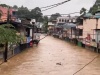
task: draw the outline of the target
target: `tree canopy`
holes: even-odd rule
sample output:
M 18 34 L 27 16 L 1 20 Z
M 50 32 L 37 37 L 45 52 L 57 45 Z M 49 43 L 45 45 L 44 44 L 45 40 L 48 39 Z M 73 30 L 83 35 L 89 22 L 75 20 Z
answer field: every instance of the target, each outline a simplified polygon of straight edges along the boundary
M 47 33 L 48 29 L 48 22 L 49 18 L 46 16 L 44 16 L 43 19 L 43 21 L 44 19 L 42 28 L 44 31 L 45 32 Z
M 86 9 L 83 7 L 80 11 L 81 16 L 82 15 L 85 15 L 86 13 Z
M 100 0 L 96 0 L 95 4 L 90 8 L 89 13 L 96 14 L 94 13 L 100 9 Z
M 29 17 L 30 13 L 30 12 L 27 7 L 24 7 L 22 6 L 18 8 L 17 15 L 19 18 L 24 18 Z
M 58 13 L 54 13 L 56 14 L 52 14 L 50 18 L 50 21 L 56 20 L 58 16 L 59 17 L 62 16 Z
M 7 42 L 17 43 L 18 42 L 21 40 L 21 37 L 16 34 L 18 32 L 14 29 L 11 28 L 15 28 L 10 24 L 4 24 L 0 26 L 0 43 L 4 43 L 5 44 Z
M 19 18 L 30 18 L 37 19 L 35 20 L 39 22 L 43 21 L 43 19 L 42 15 L 43 15 L 40 8 L 38 7 L 35 8 L 31 10 L 30 10 L 26 7 L 22 6 L 18 8 L 17 15 Z M 13 8 L 17 8 L 17 6 L 13 6 Z
M 16 5 L 13 6 L 14 9 L 18 9 L 18 6 Z
M 37 22 L 38 21 L 40 20 L 41 17 L 42 19 L 42 15 L 43 15 L 40 8 L 38 7 L 35 8 L 31 10 L 31 14 L 32 18 L 35 18 Z

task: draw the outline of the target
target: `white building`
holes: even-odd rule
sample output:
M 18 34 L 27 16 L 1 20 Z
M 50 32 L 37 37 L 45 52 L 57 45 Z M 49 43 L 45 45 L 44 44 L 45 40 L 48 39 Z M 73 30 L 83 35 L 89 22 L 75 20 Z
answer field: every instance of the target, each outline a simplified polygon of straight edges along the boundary
M 57 23 L 69 23 L 67 22 L 75 23 L 77 18 L 77 16 L 72 16 L 74 17 L 69 16 L 71 17 L 67 16 L 61 16 L 63 17 L 58 17 L 57 19 Z

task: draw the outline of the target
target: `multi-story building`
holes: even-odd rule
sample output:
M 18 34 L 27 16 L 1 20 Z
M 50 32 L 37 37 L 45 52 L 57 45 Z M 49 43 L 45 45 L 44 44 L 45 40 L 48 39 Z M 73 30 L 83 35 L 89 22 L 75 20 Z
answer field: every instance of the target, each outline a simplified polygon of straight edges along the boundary
M 68 22 L 72 23 L 76 23 L 77 16 L 72 16 L 74 17 L 68 16 L 63 16 L 65 17 L 61 16 L 63 17 L 58 17 L 57 20 L 58 25 L 60 23 L 70 23 Z
M 76 21 L 77 17 L 75 15 L 74 17 L 68 16 L 61 16 L 63 17 L 58 17 L 57 19 L 57 23 L 55 27 L 55 30 L 56 34 L 57 34 L 61 37 L 66 37 L 73 38 L 73 36 L 71 36 L 75 33 L 73 32 L 76 26 L 74 23 L 76 23 Z
M 76 30 L 81 30 L 81 31 L 77 31 L 78 33 L 78 39 L 80 39 L 83 43 L 87 44 L 88 42 L 88 45 L 91 45 L 92 40 L 96 40 L 95 41 L 97 44 L 100 40 L 100 14 L 99 10 L 96 14 L 95 12 L 95 15 L 91 15 L 90 13 L 86 14 L 83 19 L 79 20 L 82 22 L 76 27 L 78 29 Z M 81 34 L 82 35 L 79 34 L 80 32 Z

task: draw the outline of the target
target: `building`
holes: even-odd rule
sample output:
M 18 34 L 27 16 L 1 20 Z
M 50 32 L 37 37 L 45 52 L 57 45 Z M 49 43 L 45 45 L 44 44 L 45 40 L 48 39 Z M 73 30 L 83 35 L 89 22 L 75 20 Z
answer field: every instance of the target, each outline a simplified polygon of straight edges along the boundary
M 58 17 L 57 19 L 57 23 L 67 23 L 71 22 L 72 23 L 76 23 L 77 16 L 61 16 L 63 17 Z
M 0 10 L 1 16 L 0 21 L 3 22 L 7 21 L 8 13 L 9 13 L 9 16 L 10 20 L 15 20 L 16 19 L 15 14 L 15 12 L 16 10 L 12 8 L 7 9 L 9 8 L 0 6 Z M 9 11 L 10 12 L 8 12 L 8 11 Z
M 70 16 L 61 16 L 63 17 L 58 17 L 57 20 L 57 22 L 54 29 L 54 36 L 56 36 L 62 39 L 63 38 L 67 38 L 65 37 L 71 38 L 69 39 L 75 38 L 75 34 L 76 24 L 75 25 L 77 17 L 78 16 L 72 16 L 74 17 Z
M 49 35 L 52 35 L 54 31 L 55 25 L 56 24 L 52 22 L 48 22 L 48 31 Z
M 100 12 L 99 11 L 94 14 L 96 15 L 93 15 L 89 13 L 86 14 L 86 16 L 85 14 L 83 18 L 80 18 L 80 22 L 76 28 L 77 28 L 77 39 L 83 43 L 83 44 L 91 46 L 91 41 L 92 43 L 94 39 L 95 43 L 98 43 L 100 39 Z

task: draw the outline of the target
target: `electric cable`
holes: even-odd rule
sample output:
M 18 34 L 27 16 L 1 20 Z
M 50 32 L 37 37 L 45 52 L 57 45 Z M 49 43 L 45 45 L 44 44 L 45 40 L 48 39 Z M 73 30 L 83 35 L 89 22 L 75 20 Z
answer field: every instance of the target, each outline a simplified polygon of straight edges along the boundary
M 38 41 L 42 40 L 48 36 L 47 34 L 46 36 L 45 36 Z
M 80 69 L 73 74 L 74 75 L 76 75 L 78 73 L 90 64 L 97 58 L 99 57 L 99 54 L 95 57 L 89 62 Z
M 69 0 L 56 4 L 52 5 L 52 7 L 50 6 L 44 7 L 47 9 L 41 10 L 42 12 L 48 10 L 56 7 L 65 3 L 71 1 Z M 47 8 L 48 7 L 50 8 Z
M 65 0 L 65 1 L 58 3 L 51 5 L 43 7 L 40 8 L 40 9 L 49 7 L 61 4 L 62 3 L 64 3 L 71 0 Z

